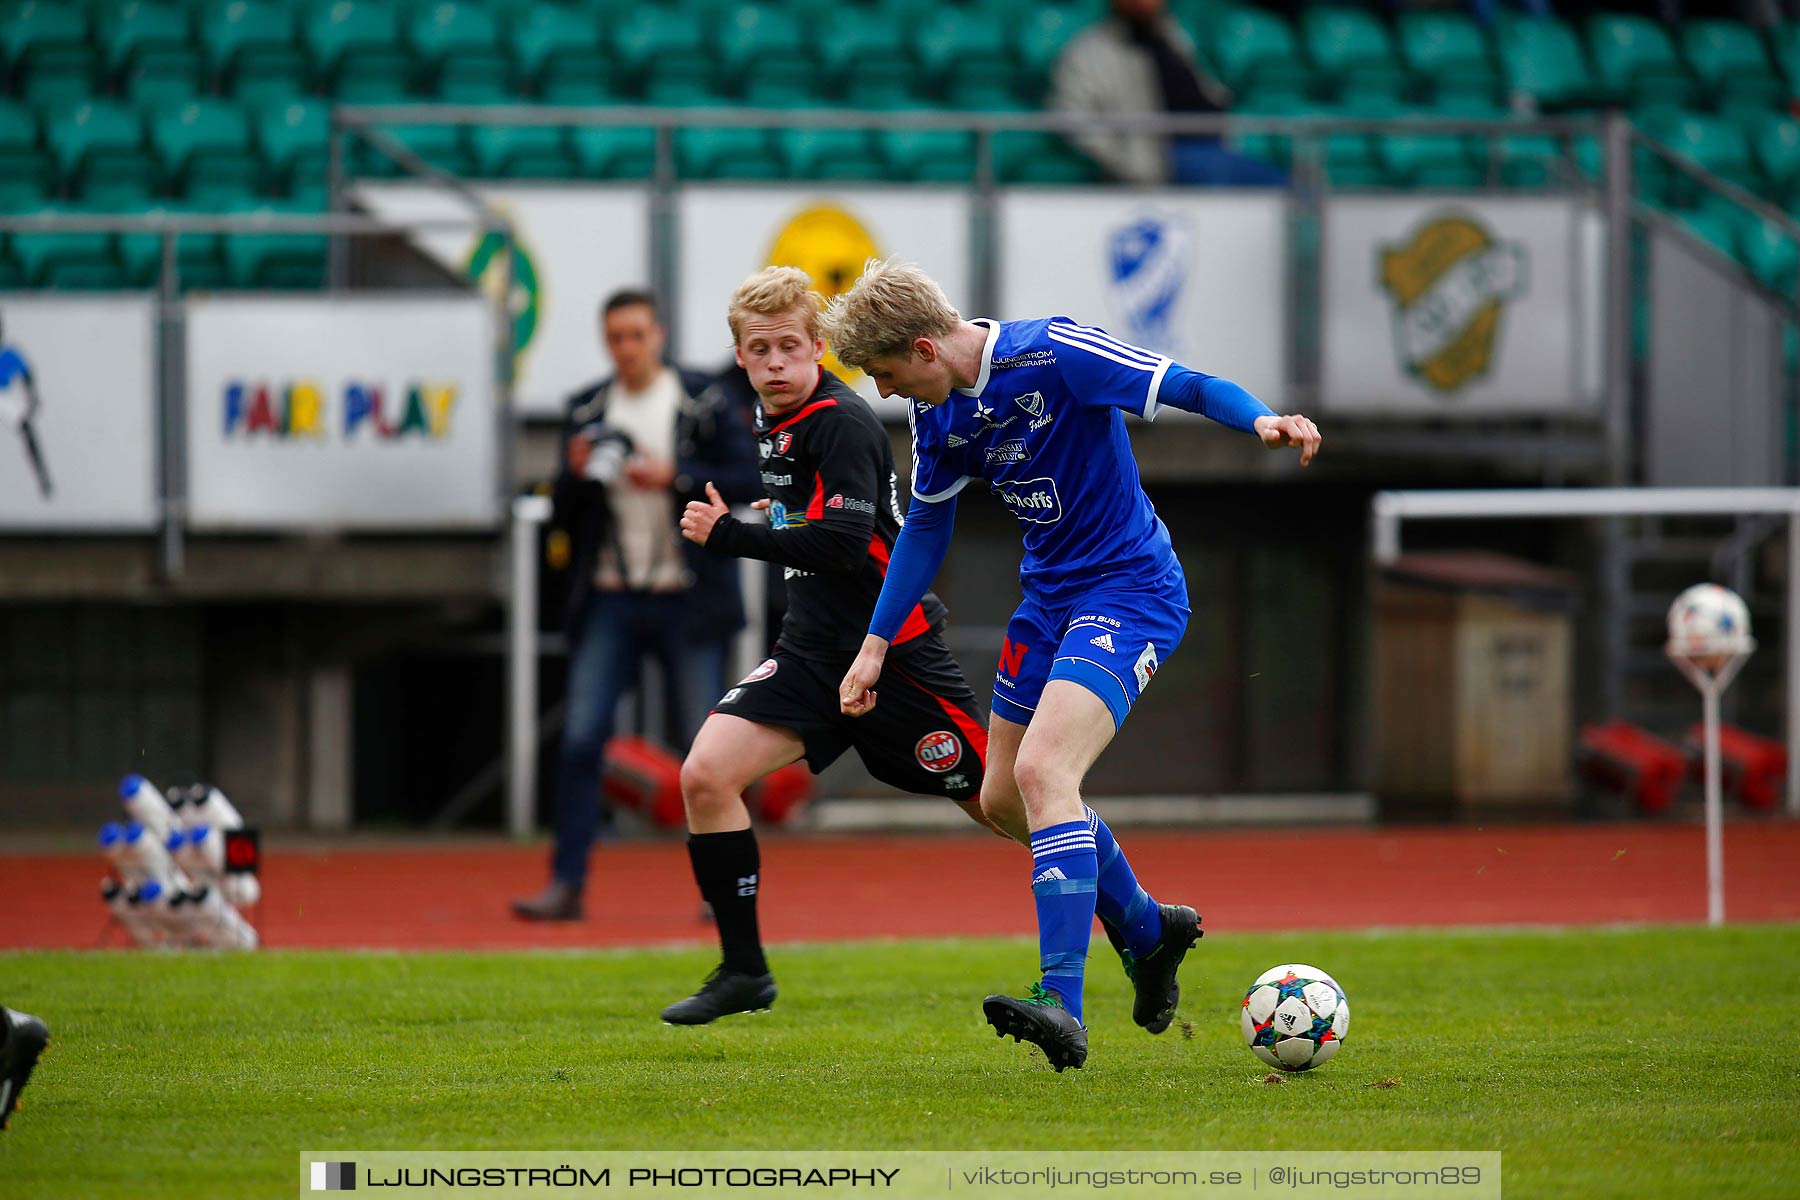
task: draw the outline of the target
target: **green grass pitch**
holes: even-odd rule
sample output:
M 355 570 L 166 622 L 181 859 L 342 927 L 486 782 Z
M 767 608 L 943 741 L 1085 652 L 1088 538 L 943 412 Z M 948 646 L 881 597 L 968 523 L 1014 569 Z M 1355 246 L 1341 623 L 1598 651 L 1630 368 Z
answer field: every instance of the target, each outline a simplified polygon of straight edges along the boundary
M 1090 963 L 1088 1010 L 1093 1049 L 1087 1070 L 1056 1075 L 1030 1047 L 996 1039 L 978 1015 L 985 991 L 1022 988 L 1033 976 L 1035 947 L 1023 941 L 904 942 L 780 947 L 771 956 L 782 992 L 773 1012 L 698 1029 L 665 1028 L 654 1014 L 698 983 L 712 956 L 698 951 L 564 954 L 0 954 L 0 1000 L 46 1018 L 54 1040 L 10 1132 L 0 1135 L 0 1198 L 290 1196 L 301 1149 L 1331 1149 L 1502 1150 L 1508 1196 L 1626 1197 L 1800 1194 L 1800 1063 L 1790 1006 L 1800 994 L 1800 926 L 1601 931 L 1249 935 L 1208 937 L 1188 960 L 1181 1017 L 1158 1039 L 1130 1025 L 1128 985 L 1101 940 Z M 1293 960 L 1331 971 L 1346 988 L 1353 1016 L 1345 1049 L 1321 1070 L 1273 1084 L 1240 1040 L 1237 1011 L 1244 990 L 1261 970 Z

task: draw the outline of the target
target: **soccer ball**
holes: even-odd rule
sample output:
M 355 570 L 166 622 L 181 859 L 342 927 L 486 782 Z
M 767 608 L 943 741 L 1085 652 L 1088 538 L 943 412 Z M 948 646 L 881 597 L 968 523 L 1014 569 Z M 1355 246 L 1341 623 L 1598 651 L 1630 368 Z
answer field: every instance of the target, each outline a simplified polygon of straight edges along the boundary
M 1688 588 L 1673 602 L 1668 615 L 1668 654 L 1687 659 L 1706 669 L 1716 671 L 1733 655 L 1749 652 L 1754 646 L 1750 633 L 1750 622 L 1746 604 L 1737 594 L 1717 584 L 1704 583 Z
M 1269 1065 L 1290 1072 L 1308 1070 L 1330 1060 L 1348 1033 L 1349 1011 L 1345 992 L 1330 976 L 1312 966 L 1289 964 L 1273 968 L 1259 976 L 1247 993 L 1242 1005 L 1241 1028 L 1252 1053 Z

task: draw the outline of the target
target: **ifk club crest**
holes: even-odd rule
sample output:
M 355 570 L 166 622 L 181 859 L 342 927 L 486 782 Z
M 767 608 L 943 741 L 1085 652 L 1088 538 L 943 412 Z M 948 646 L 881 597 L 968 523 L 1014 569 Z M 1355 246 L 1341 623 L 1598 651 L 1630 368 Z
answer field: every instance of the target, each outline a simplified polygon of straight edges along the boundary
M 1393 299 L 1395 350 L 1405 370 L 1433 390 L 1448 395 L 1484 376 L 1491 368 L 1505 306 L 1523 295 L 1527 287 L 1527 253 L 1523 244 L 1499 241 L 1485 226 L 1467 213 L 1447 212 L 1427 218 L 1404 243 L 1382 246 L 1378 256 L 1379 281 Z

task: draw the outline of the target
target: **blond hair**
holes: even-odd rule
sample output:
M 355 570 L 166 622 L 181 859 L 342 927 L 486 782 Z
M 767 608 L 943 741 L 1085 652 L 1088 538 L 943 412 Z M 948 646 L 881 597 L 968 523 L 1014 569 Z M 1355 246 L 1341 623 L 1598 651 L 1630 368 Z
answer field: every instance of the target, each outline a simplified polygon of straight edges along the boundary
M 839 361 L 849 366 L 864 368 L 873 358 L 910 354 L 913 341 L 923 337 L 943 337 L 956 330 L 962 319 L 936 282 L 915 265 L 893 258 L 885 260 L 870 258 L 855 285 L 831 303 L 824 320 L 825 333 Z
M 804 309 L 805 325 L 808 337 L 816 341 L 822 337 L 822 302 L 809 275 L 798 267 L 770 266 L 746 278 L 732 293 L 728 310 L 728 321 L 735 345 L 740 338 L 743 321 L 751 316 L 779 317 L 798 309 Z

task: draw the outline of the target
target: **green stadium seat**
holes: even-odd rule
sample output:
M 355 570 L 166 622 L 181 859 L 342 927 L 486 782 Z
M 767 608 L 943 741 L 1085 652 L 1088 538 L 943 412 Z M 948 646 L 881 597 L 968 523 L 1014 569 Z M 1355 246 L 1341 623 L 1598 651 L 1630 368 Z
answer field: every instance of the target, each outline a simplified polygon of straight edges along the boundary
M 1020 73 L 1019 86 L 1028 99 L 1042 101 L 1048 94 L 1050 80 L 1056 60 L 1068 43 L 1093 21 L 1092 16 L 1073 5 L 1061 4 L 1030 5 L 1007 20 L 1006 28 L 1016 51 Z
M 847 5 L 835 17 L 829 29 L 816 30 L 815 53 L 830 87 L 851 107 L 883 109 L 916 105 L 916 88 L 913 82 L 921 70 L 902 31 L 893 26 L 884 14 Z
M 1781 296 L 1785 301 L 1791 301 L 1800 285 L 1800 248 L 1784 230 L 1773 222 L 1748 214 L 1737 226 L 1737 249 L 1740 260 L 1762 285 Z
M 1589 43 L 1599 82 L 1628 96 L 1633 106 L 1654 103 L 1690 104 L 1699 98 L 1698 84 L 1682 65 L 1667 31 L 1649 18 L 1630 14 L 1610 13 L 1593 16 L 1587 26 Z
M 473 170 L 473 159 L 463 139 L 463 131 L 458 125 L 385 125 L 377 127 L 426 163 L 453 174 L 470 174 Z M 392 157 L 361 140 L 355 140 L 351 157 L 354 174 L 383 178 L 406 176 L 411 173 Z
M 1211 43 L 1206 47 L 1212 61 L 1218 66 L 1223 81 L 1242 99 L 1255 95 L 1263 102 L 1276 95 L 1299 97 L 1310 91 L 1310 73 L 1304 65 L 1294 33 L 1285 20 L 1269 11 L 1243 6 L 1224 13 L 1216 25 Z
M 116 288 L 124 285 L 124 274 L 114 254 L 115 240 L 111 234 L 80 232 L 14 232 L 9 239 L 10 247 L 28 286 L 54 288 Z M 67 215 L 81 212 L 77 209 L 51 207 L 37 210 L 42 213 Z
M 877 147 L 892 177 L 898 179 L 935 182 L 966 182 L 973 178 L 976 146 L 973 135 L 964 131 L 885 128 L 877 131 Z
M 1676 214 L 1677 223 L 1689 233 L 1727 258 L 1736 261 L 1736 222 L 1731 213 L 1713 206 L 1706 206 Z
M 409 28 L 409 42 L 428 75 L 434 80 L 436 94 L 449 102 L 476 102 L 504 97 L 510 93 L 510 64 L 500 37 L 499 23 L 494 13 L 483 5 L 451 0 L 439 0 L 416 7 Z
M 965 10 L 944 6 L 916 29 L 912 44 L 927 81 L 956 108 L 987 107 L 996 100 L 1018 96 L 1019 71 L 1008 33 L 995 16 L 976 10 Z
M 727 9 L 715 29 L 715 45 L 725 77 L 749 82 L 760 77 L 786 78 L 807 76 L 816 68 L 809 41 L 794 13 L 776 5 L 746 4 Z
M 579 86 L 610 78 L 610 64 L 602 48 L 599 22 L 587 11 L 539 3 L 520 11 L 512 25 L 509 46 L 516 79 L 545 100 L 556 94 L 558 84 L 567 81 Z
M 1555 109 L 1597 95 L 1597 83 L 1577 37 L 1567 23 L 1555 18 L 1510 16 L 1499 21 L 1495 44 L 1503 85 L 1511 95 L 1529 97 L 1540 109 Z
M 565 178 L 574 172 L 574 164 L 567 150 L 563 129 L 557 127 L 541 126 L 493 126 L 475 125 L 468 132 L 475 173 L 486 178 Z
M 224 236 L 223 255 L 227 283 L 234 288 L 303 289 L 322 287 L 325 278 L 328 238 L 320 234 L 282 232 L 256 234 L 230 234 Z M 272 216 L 319 211 L 309 206 L 285 205 L 253 210 Z
M 188 12 L 178 6 L 146 0 L 132 0 L 106 13 L 97 26 L 107 74 L 117 80 L 119 90 L 141 107 L 154 107 L 179 102 L 199 93 L 203 85 L 202 56 L 190 45 Z
M 751 73 L 743 88 L 742 97 L 745 104 L 756 107 L 799 109 L 813 109 L 837 107 L 828 94 L 824 80 L 811 71 L 799 73 L 777 74 Z
M 692 59 L 682 54 L 651 62 L 642 84 L 644 99 L 647 104 L 680 107 L 713 106 L 726 107 L 732 103 L 722 90 L 720 77 L 712 62 Z
M 244 111 L 232 103 L 214 100 L 200 100 L 155 114 L 150 123 L 150 140 L 161 156 L 165 177 L 175 183 L 179 192 L 189 197 L 221 190 L 254 194 L 261 173 L 260 164 L 252 149 L 250 124 Z
M 74 190 L 85 192 L 96 185 L 132 190 L 147 197 L 156 191 L 160 179 L 154 159 L 144 146 L 142 124 L 136 111 L 115 102 L 99 100 L 86 102 L 69 111 L 52 114 L 45 122 L 46 139 L 66 183 L 73 183 Z
M 1240 153 L 1288 169 L 1292 165 L 1293 138 L 1286 133 L 1264 130 L 1232 132 L 1230 142 Z M 1276 92 L 1253 96 L 1233 108 L 1233 115 L 1277 117 L 1300 117 L 1313 110 L 1313 105 L 1301 97 Z
M 40 144 L 37 117 L 29 108 L 0 99 L 0 186 L 4 186 L 11 198 L 6 202 L 15 207 L 22 205 L 36 207 L 51 195 L 55 179 L 55 167 L 51 156 Z
M 75 5 L 44 0 L 27 0 L 0 19 L 0 75 L 16 81 L 20 95 L 39 109 L 72 107 L 98 91 L 99 59 L 88 39 L 88 15 Z
M 569 148 L 582 177 L 599 178 L 644 179 L 651 175 L 655 166 L 656 136 L 654 129 L 646 127 L 589 127 L 571 128 L 568 135 Z
M 771 179 L 781 177 L 781 164 L 776 155 L 766 130 L 748 128 L 682 128 L 675 132 L 675 153 L 677 170 L 684 179 Z
M 1777 25 L 1769 33 L 1769 44 L 1771 55 L 1787 86 L 1786 92 L 1789 97 L 1800 96 L 1800 23 L 1788 21 Z
M 1676 115 L 1648 126 L 1651 134 L 1711 173 L 1748 189 L 1761 189 L 1762 181 L 1743 130 L 1735 123 L 1716 116 L 1690 112 Z M 1699 183 L 1659 163 L 1656 169 L 1642 172 L 1646 186 L 1659 189 L 1668 203 L 1678 205 L 1692 202 L 1699 194 Z
M 293 14 L 287 6 L 274 0 L 230 0 L 204 13 L 195 24 L 208 70 L 221 87 L 244 102 L 266 102 L 274 98 L 298 96 L 303 91 L 306 77 L 306 58 L 295 43 Z
M 399 10 L 384 0 L 324 0 L 300 19 L 300 32 L 312 60 L 315 77 L 340 98 L 374 101 L 395 94 L 405 95 L 409 90 L 411 60 L 400 40 Z
M 1455 189 L 1479 187 L 1486 182 L 1485 158 L 1469 136 L 1460 134 L 1394 131 L 1376 137 L 1377 154 L 1387 181 L 1400 186 L 1427 189 Z M 1437 108 L 1397 109 L 1390 114 L 1395 117 L 1454 117 Z
M 1777 75 L 1756 31 L 1742 22 L 1724 20 L 1686 21 L 1680 31 L 1681 48 L 1689 65 L 1715 104 L 1734 107 L 1774 108 L 1785 95 L 1785 85 Z
M 263 163 L 266 186 L 272 191 L 290 193 L 309 184 L 326 184 L 328 174 L 330 127 L 328 105 L 318 100 L 297 100 L 264 110 L 255 120 L 256 139 Z
M 1327 94 L 1368 100 L 1377 97 L 1399 97 L 1406 83 L 1387 30 L 1376 15 L 1367 9 L 1329 6 L 1308 6 L 1301 15 L 1301 31 L 1306 50 L 1314 66 L 1316 80 Z
M 1494 173 L 1498 181 L 1510 187 L 1536 189 L 1550 186 L 1561 178 L 1566 170 L 1564 147 L 1556 136 L 1545 134 L 1513 134 L 1502 138 L 1493 144 L 1489 151 Z
M 1409 70 L 1425 84 L 1424 93 L 1439 98 L 1467 95 L 1490 99 L 1498 94 L 1499 77 L 1482 30 L 1466 15 L 1448 11 L 1407 12 L 1400 18 L 1398 43 L 1401 59 Z
M 993 151 L 996 180 L 1003 184 L 1084 184 L 1101 179 L 1101 171 L 1094 162 L 1059 135 L 1044 131 L 1004 131 L 994 134 Z
M 175 248 L 177 281 L 184 290 L 195 288 L 212 289 L 223 284 L 222 236 L 215 233 L 189 233 L 177 235 Z M 163 254 L 163 237 L 156 233 L 126 233 L 117 238 L 117 258 L 128 287 L 153 288 L 160 279 Z M 219 211 L 217 206 L 196 206 L 158 205 L 143 211 L 147 216 Z
M 707 45 L 699 14 L 691 10 L 641 6 L 610 28 L 612 50 L 622 74 L 635 86 L 648 90 L 652 73 L 662 79 L 666 88 L 685 87 L 697 80 L 712 81 L 715 64 Z
M 1800 193 L 1800 124 L 1790 117 L 1770 115 L 1759 120 L 1747 131 L 1753 153 L 1769 186 L 1775 195 L 1788 201 Z
M 1327 178 L 1333 187 L 1364 188 L 1384 185 L 1389 182 L 1377 148 L 1377 136 L 1364 132 L 1335 131 L 1324 134 L 1316 152 Z M 1395 100 L 1378 96 L 1351 96 L 1350 102 L 1336 107 L 1314 106 L 1312 110 L 1319 117 L 1333 116 L 1359 118 L 1385 119 L 1402 110 Z M 1302 149 L 1296 145 L 1296 155 Z
M 776 150 L 786 176 L 799 179 L 878 180 L 885 178 L 885 164 L 876 149 L 874 138 L 868 130 L 839 129 L 782 129 L 774 134 Z

